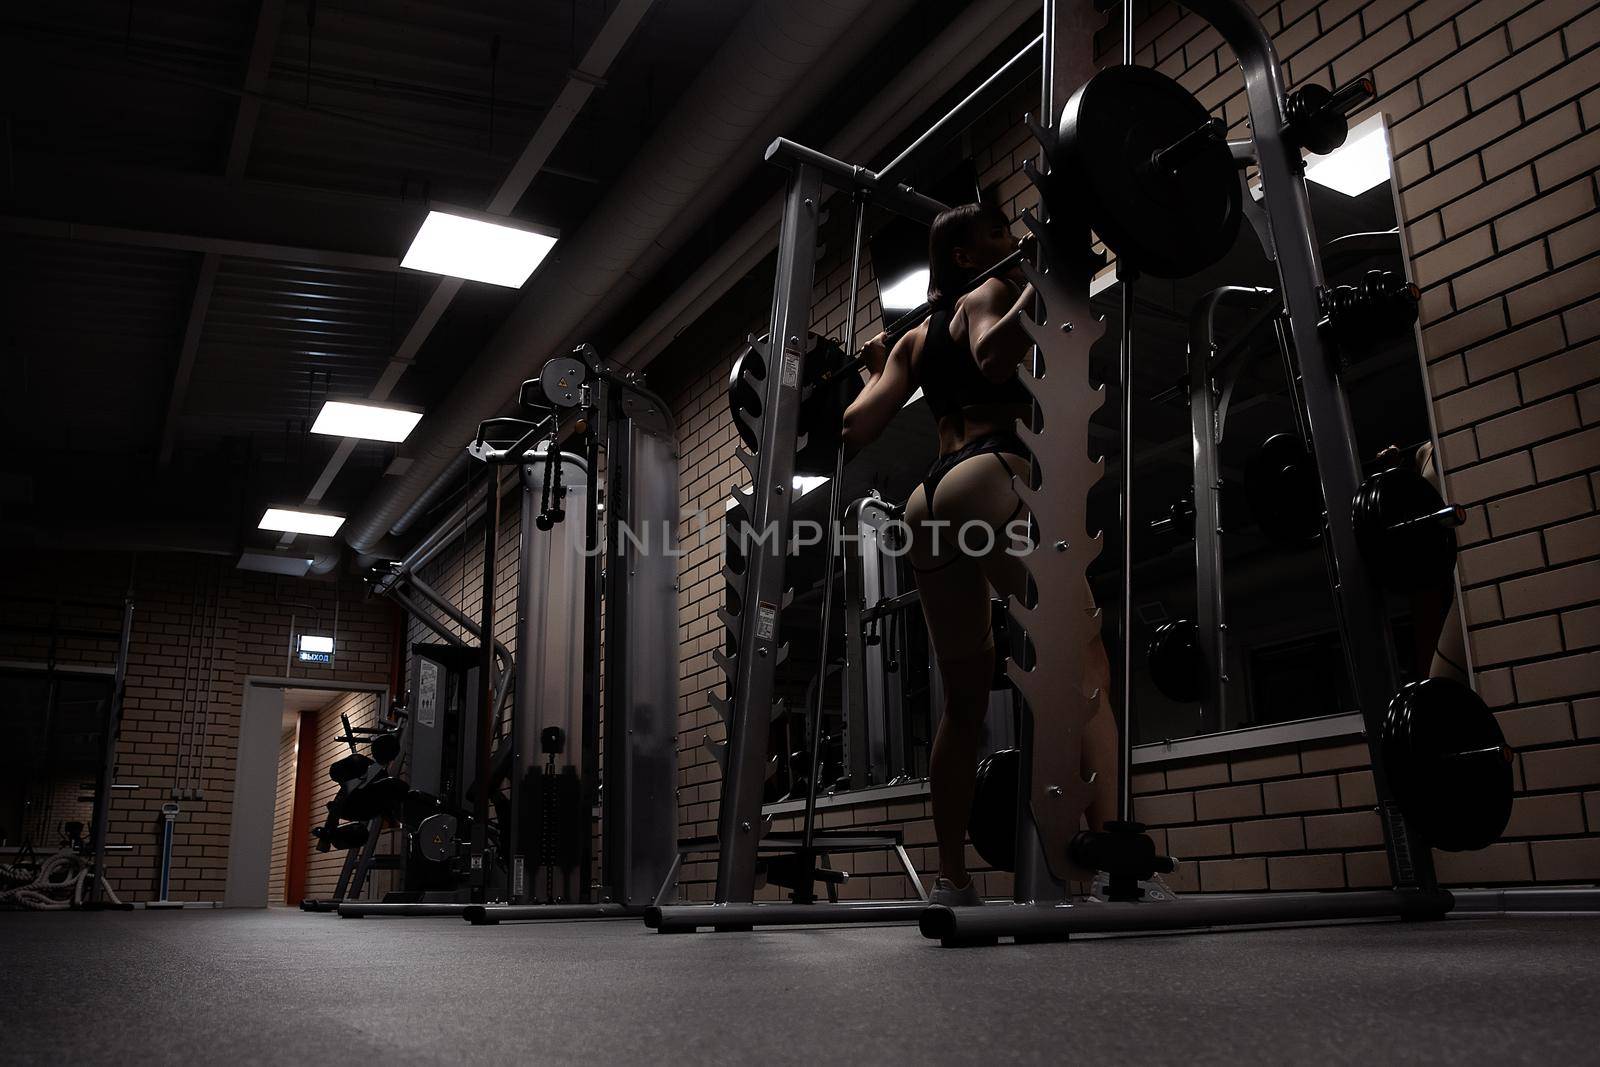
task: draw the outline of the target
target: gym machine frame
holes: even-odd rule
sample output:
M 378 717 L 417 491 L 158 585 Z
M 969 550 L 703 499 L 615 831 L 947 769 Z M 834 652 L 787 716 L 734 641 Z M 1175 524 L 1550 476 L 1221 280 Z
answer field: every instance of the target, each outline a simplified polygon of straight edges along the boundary
M 499 468 L 516 466 L 522 490 L 522 545 L 518 583 L 519 647 L 515 683 L 479 684 L 497 714 L 478 718 L 479 739 L 492 731 L 506 696 L 514 695 L 509 733 L 491 762 L 506 766 L 513 788 L 523 790 L 540 747 L 553 765 L 557 755 L 580 776 L 583 859 L 561 874 L 557 893 L 554 868 L 545 871 L 548 901 L 538 891 L 539 854 L 508 856 L 508 904 L 479 899 L 467 904 L 345 905 L 341 915 L 458 915 L 477 925 L 504 921 L 637 917 L 645 907 L 670 897 L 680 857 L 676 842 L 676 647 L 660 642 L 661 629 L 675 632 L 677 613 L 677 457 L 675 431 L 666 406 L 631 374 L 611 369 L 584 345 L 570 356 L 553 359 L 522 390 L 522 400 L 554 412 L 536 420 L 491 420 L 482 426 L 470 453 L 492 472 L 395 569 L 380 587 L 453 645 L 465 645 L 402 589 L 402 582 L 477 637 L 494 631 L 494 597 L 484 596 L 483 616 L 469 620 L 414 575 L 452 537 L 478 520 L 485 522 L 485 580 L 491 582 L 498 563 Z M 581 532 L 566 525 L 566 503 L 577 486 L 557 473 L 557 463 L 584 476 Z M 592 814 L 598 798 L 602 813 L 600 884 L 591 883 Z M 510 843 L 522 842 L 531 806 L 521 797 L 511 803 Z M 509 426 L 517 435 L 511 444 L 494 445 L 488 438 Z M 592 476 L 604 455 L 604 505 Z M 603 729 L 605 787 L 596 798 Z M 601 717 L 602 682 L 609 715 Z
M 1283 135 L 1288 117 L 1279 64 L 1270 37 L 1242 0 L 1184 0 L 1186 6 L 1212 24 L 1233 50 L 1244 71 L 1254 141 L 1230 145 L 1240 165 L 1258 165 L 1264 196 L 1266 254 L 1276 262 L 1293 340 L 1300 396 L 1320 474 L 1326 509 L 1324 539 L 1336 585 L 1339 623 L 1370 745 L 1380 736 L 1383 716 L 1398 682 L 1390 631 L 1381 596 L 1356 542 L 1352 507 L 1361 478 L 1347 407 L 1334 364 L 1318 330 L 1322 277 L 1298 148 Z M 1286 894 L 1156 903 L 1116 902 L 1075 907 L 1039 897 L 1027 898 L 1019 869 L 1017 904 L 974 908 L 928 907 L 919 923 L 924 935 L 948 945 L 988 943 L 1007 935 L 1019 941 L 1062 939 L 1076 933 L 1363 918 L 1440 918 L 1452 908 L 1452 894 L 1437 887 L 1429 851 L 1417 848 L 1388 783 L 1383 761 L 1375 750 L 1372 768 L 1394 890 Z M 1127 391 L 1131 337 L 1131 276 L 1123 284 L 1124 463 L 1131 450 Z M 1080 292 L 1075 300 L 1058 271 L 1037 279 L 1047 308 L 1088 304 Z M 1121 746 L 1118 816 L 1129 824 L 1128 758 L 1130 741 L 1125 700 Z M 1065 328 L 1055 342 L 1061 355 L 1071 345 L 1081 347 L 1079 366 L 1086 366 L 1090 338 Z M 1124 0 L 1124 63 L 1131 63 L 1132 11 Z M 1123 517 L 1127 522 L 1131 476 L 1123 470 Z M 1128 671 L 1129 635 L 1124 617 L 1123 670 Z M 1055 130 L 1035 130 L 1050 153 Z M 1131 576 L 1123 559 L 1124 611 Z M 1034 328 L 1034 337 L 1045 345 L 1043 328 Z
M 815 827 L 822 684 L 810 712 L 810 762 L 803 830 L 799 833 L 766 833 L 761 809 L 776 667 L 787 657 L 779 617 L 792 598 L 785 575 L 794 455 L 804 441 L 798 425 L 818 242 L 824 186 L 851 193 L 855 214 L 850 292 L 857 292 L 866 203 L 870 201 L 925 224 L 946 206 L 890 177 L 942 133 L 978 115 L 1015 88 L 1018 73 L 1045 42 L 1042 34 L 1031 41 L 875 173 L 780 137 L 767 149 L 766 158 L 788 168 L 774 295 L 766 338 L 751 343 L 767 369 L 761 388 L 762 412 L 751 427 L 759 447 L 737 453 L 751 480 L 751 488 L 734 488 L 729 503 L 729 528 L 762 531 L 742 570 L 725 560 L 730 600 L 721 614 L 732 650 L 715 654 L 727 677 L 727 698 L 710 698 L 726 726 L 727 741 L 710 743 L 723 772 L 718 838 L 683 843 L 687 849 L 719 851 L 715 904 L 650 908 L 645 922 L 662 932 L 686 932 L 709 926 L 723 931 L 761 925 L 910 921 L 919 915 L 924 902 L 815 902 L 811 888 L 822 879 L 833 896 L 839 877 L 814 863 L 829 853 L 892 849 L 920 897 L 925 893 L 898 831 L 859 834 L 820 832 Z M 833 582 L 838 556 L 834 526 L 840 519 L 843 449 L 838 450 L 831 484 L 821 630 L 824 676 L 831 635 Z M 754 903 L 759 858 L 772 854 L 794 856 L 800 875 L 794 903 Z M 859 357 L 820 376 L 816 389 L 859 367 Z M 855 345 L 856 301 L 852 299 L 846 315 L 845 344 Z M 926 313 L 925 308 L 901 318 L 906 323 Z
M 577 726 L 583 781 L 596 783 L 603 729 L 604 788 L 601 792 L 601 885 L 588 887 L 586 860 L 577 892 L 595 900 L 472 906 L 463 917 L 477 925 L 514 921 L 637 917 L 672 894 L 683 851 L 677 843 L 677 646 L 660 635 L 678 631 L 676 431 L 664 402 L 644 388 L 636 374 L 609 367 L 586 345 L 569 357 L 553 360 L 522 390 L 557 408 L 556 427 L 544 446 L 547 452 L 578 436 L 584 441 L 585 467 L 592 473 L 604 464 L 604 514 L 593 486 L 586 496 L 584 510 L 582 680 L 578 694 L 558 668 L 548 672 L 542 656 L 537 679 L 528 672 L 532 662 L 526 655 L 518 695 L 519 715 L 552 723 L 552 710 L 579 698 L 581 708 L 569 708 L 565 721 Z M 553 567 L 544 569 L 524 547 L 519 590 L 519 648 L 536 640 L 549 652 L 552 639 L 571 643 L 549 612 L 560 612 L 544 582 L 560 580 Z M 517 462 L 521 442 L 500 453 L 483 453 L 488 462 Z M 523 526 L 538 525 L 530 491 L 524 507 Z M 588 791 L 582 801 L 586 820 L 596 798 Z M 525 480 L 534 478 L 537 460 L 523 468 Z M 607 710 L 602 725 L 600 699 L 603 691 Z M 602 672 L 602 600 L 605 605 Z
M 117 747 L 123 716 L 135 605 L 131 588 L 120 600 L 104 602 L 11 596 L 10 600 L 50 605 L 52 619 L 47 627 L 4 625 L 0 630 L 27 633 L 45 633 L 50 638 L 45 662 L 53 693 L 58 638 L 67 637 L 89 642 L 115 643 L 110 694 L 107 703 L 101 761 L 96 771 L 87 845 L 93 867 L 85 883 L 81 907 L 88 909 L 127 907 L 108 902 L 107 852 L 134 850 L 132 844 L 108 844 L 111 803 L 116 792 L 137 791 L 141 786 L 115 782 Z M 115 606 L 120 614 L 117 630 L 62 628 L 58 613 L 63 605 L 90 608 L 105 608 Z M 47 719 L 44 733 L 48 739 L 50 727 Z
M 378 856 L 377 849 L 384 822 L 382 815 L 364 821 L 368 834 L 359 847 L 347 849 L 332 895 L 328 898 L 306 898 L 299 902 L 300 910 L 311 912 L 336 912 L 349 897 L 357 897 L 362 893 L 367 879 L 374 870 L 398 869 L 400 865 L 392 862 L 400 857 Z M 353 727 L 347 714 L 340 714 L 344 733 L 333 740 L 346 743 L 352 754 L 358 754 L 357 741 L 369 742 L 376 736 L 388 732 L 395 724 L 392 718 L 378 727 Z M 398 728 L 403 746 L 406 720 L 402 719 Z M 404 761 L 403 755 L 396 760 L 397 765 Z

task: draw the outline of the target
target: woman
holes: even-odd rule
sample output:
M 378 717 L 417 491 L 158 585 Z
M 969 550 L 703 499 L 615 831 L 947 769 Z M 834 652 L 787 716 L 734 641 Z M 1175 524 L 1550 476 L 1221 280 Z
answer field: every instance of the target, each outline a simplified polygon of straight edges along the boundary
M 933 221 L 929 241 L 931 317 L 885 352 L 882 334 L 867 345 L 866 387 L 844 414 L 845 444 L 858 449 L 876 439 L 919 386 L 937 423 L 939 456 L 907 503 L 905 519 L 912 532 L 908 554 L 943 683 L 945 702 L 930 759 L 930 786 L 941 868 L 931 901 L 956 907 L 983 902 L 965 867 L 965 839 L 996 655 L 990 603 L 992 589 L 1001 596 L 1025 596 L 1026 510 L 1013 489 L 1013 477 L 1028 477 L 1029 459 L 1014 427 L 1031 416 L 1031 399 L 1016 374 L 1032 347 L 1020 318 L 1034 304 L 1035 292 L 1019 275 L 991 279 L 962 295 L 974 277 L 1016 248 L 1006 218 L 996 207 L 973 203 L 945 210 Z M 1110 674 L 1103 644 L 1096 638 L 1090 651 L 1087 687 L 1100 689 L 1100 708 L 1085 730 L 1085 772 L 1098 771 L 1088 821 L 1096 830 L 1115 815 L 1116 728 L 1107 697 Z

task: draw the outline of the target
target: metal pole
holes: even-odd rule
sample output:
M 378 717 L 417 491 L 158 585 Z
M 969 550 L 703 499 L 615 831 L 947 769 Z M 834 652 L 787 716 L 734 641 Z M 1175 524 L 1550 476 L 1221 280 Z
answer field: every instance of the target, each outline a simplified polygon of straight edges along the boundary
M 1045 36 L 1041 33 L 981 84 L 934 123 L 899 154 L 877 172 L 877 177 L 880 181 L 897 169 L 913 156 L 944 129 L 969 110 L 978 110 L 993 103 L 990 97 L 1000 87 L 1040 49 Z
M 474 801 L 474 819 L 472 861 L 476 866 L 472 896 L 477 903 L 486 902 L 489 879 L 488 862 L 484 856 L 487 844 L 490 807 L 490 752 L 497 713 L 495 680 L 496 652 L 493 636 L 495 628 L 495 585 L 501 500 L 499 492 L 488 493 L 485 521 L 480 634 L 479 722 L 476 756 L 476 793 Z M 485 467 L 485 479 L 493 481 L 497 472 L 491 467 Z
M 134 610 L 131 587 L 122 602 L 122 619 L 114 670 L 112 695 L 106 721 L 106 732 L 103 747 L 103 758 L 94 808 L 91 841 L 94 853 L 94 866 L 86 898 L 89 902 L 99 902 L 106 879 L 105 857 L 107 849 L 106 840 L 108 834 L 110 807 L 114 792 L 117 746 L 123 707 Z M 51 662 L 52 671 L 54 666 L 54 653 L 52 649 Z
M 745 519 L 763 540 L 751 547 L 745 573 L 729 581 L 740 603 L 739 614 L 729 616 L 738 633 L 729 679 L 730 698 L 725 711 L 728 739 L 718 818 L 720 847 L 716 893 L 718 903 L 753 901 L 763 786 L 766 776 L 775 667 L 782 652 L 780 615 L 786 596 L 784 583 L 801 373 L 810 318 L 822 173 L 803 162 L 792 166 L 787 184 L 766 353 L 767 375 L 759 444 L 748 497 L 734 491 Z
M 1324 547 L 1335 567 L 1335 599 L 1345 651 L 1369 739 L 1374 743 L 1399 678 L 1384 595 L 1369 573 L 1356 538 L 1353 501 L 1363 479 L 1346 395 L 1318 330 L 1322 269 L 1299 149 L 1282 138 L 1286 105 L 1282 71 L 1270 36 L 1244 0 L 1185 0 L 1187 6 L 1215 27 L 1234 52 L 1242 68 L 1266 210 L 1308 426 L 1323 491 L 1325 510 Z M 1435 881 L 1431 851 L 1415 840 L 1393 797 L 1383 760 L 1374 758 L 1372 771 L 1396 885 L 1432 887 Z
M 833 595 L 839 546 L 836 534 L 846 454 L 842 442 L 834 442 L 837 448 L 833 476 L 830 483 L 826 536 L 828 551 L 825 563 L 820 625 L 818 673 L 809 731 L 810 766 L 804 815 L 802 860 L 805 873 L 796 892 L 797 901 L 808 902 L 813 899 L 814 841 L 816 808 L 821 762 L 822 714 L 827 683 L 827 672 L 833 611 Z M 852 262 L 848 289 L 844 344 L 846 352 L 853 350 L 858 299 L 859 273 L 864 224 L 865 203 L 860 194 L 854 194 L 855 212 Z
M 1121 336 L 1119 367 L 1121 398 L 1120 438 L 1122 461 L 1120 466 L 1122 537 L 1122 575 L 1119 636 L 1121 659 L 1122 722 L 1118 748 L 1117 784 L 1117 820 L 1128 822 L 1131 814 L 1130 774 L 1133 718 L 1132 658 L 1133 424 L 1133 373 L 1132 362 L 1135 271 L 1119 261 L 1118 274 L 1122 284 L 1121 303 Z M 1133 64 L 1133 0 L 1122 0 L 1123 62 L 1127 66 Z

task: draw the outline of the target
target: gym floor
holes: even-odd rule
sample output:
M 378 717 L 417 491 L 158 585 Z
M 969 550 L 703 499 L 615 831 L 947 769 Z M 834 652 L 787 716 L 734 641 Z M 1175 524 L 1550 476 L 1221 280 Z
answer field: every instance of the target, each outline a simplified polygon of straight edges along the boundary
M 1364 924 L 1077 940 L 1067 944 L 944 951 L 906 927 L 859 927 L 662 936 L 631 922 L 521 924 L 476 928 L 450 918 L 353 920 L 277 910 L 0 916 L 0 956 L 12 978 L 1 1020 L 7 1062 L 365 1062 L 1000 1062 L 1590 1062 L 1600 1041 L 1600 997 L 1595 980 L 1600 919 L 1572 916 L 1458 918 L 1424 925 Z

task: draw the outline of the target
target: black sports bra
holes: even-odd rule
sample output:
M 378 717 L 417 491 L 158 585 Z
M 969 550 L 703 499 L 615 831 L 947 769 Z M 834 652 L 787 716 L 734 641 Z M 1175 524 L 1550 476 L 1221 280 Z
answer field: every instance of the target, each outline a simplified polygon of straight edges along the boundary
M 954 308 L 940 307 L 929 319 L 919 368 L 920 384 L 932 415 L 938 420 L 969 407 L 984 405 L 1026 405 L 1032 400 L 1030 395 L 1014 374 L 1001 382 L 994 382 L 984 376 L 968 348 L 957 343 L 950 335 L 949 328 Z

